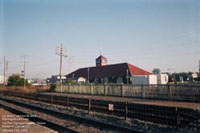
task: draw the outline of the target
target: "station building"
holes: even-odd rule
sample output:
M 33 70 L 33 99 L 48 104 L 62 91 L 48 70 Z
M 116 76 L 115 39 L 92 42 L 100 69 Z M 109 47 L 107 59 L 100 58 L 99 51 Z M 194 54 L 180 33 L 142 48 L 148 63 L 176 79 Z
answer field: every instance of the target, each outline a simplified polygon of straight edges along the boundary
M 66 76 L 67 79 L 74 79 L 82 77 L 88 80 L 89 78 L 89 82 L 92 83 L 126 83 L 130 84 L 131 82 L 130 77 L 137 75 L 149 75 L 153 74 L 140 68 L 131 64 L 127 63 L 111 64 L 109 65 L 107 62 L 107 58 L 102 55 L 101 55 L 97 58 L 96 59 L 96 66 L 92 67 L 89 67 L 81 68 L 67 75 Z

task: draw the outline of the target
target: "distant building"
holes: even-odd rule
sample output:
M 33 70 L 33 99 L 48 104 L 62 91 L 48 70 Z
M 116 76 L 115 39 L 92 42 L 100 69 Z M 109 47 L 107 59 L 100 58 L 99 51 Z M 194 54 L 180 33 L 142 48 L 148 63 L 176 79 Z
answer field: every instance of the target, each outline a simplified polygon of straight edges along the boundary
M 44 79 L 35 78 L 33 79 L 28 80 L 28 83 L 30 83 L 34 86 L 40 86 L 47 85 L 46 80 Z
M 198 81 L 198 73 L 193 73 L 189 75 L 189 80 L 192 81 Z
M 47 78 L 46 81 L 47 84 L 52 84 L 61 82 L 60 81 L 60 76 L 58 75 L 54 75 L 52 76 L 50 77 L 52 78 Z M 62 81 L 65 82 L 66 80 L 66 76 L 62 76 Z
M 0 75 L 0 84 L 4 84 L 4 76 L 2 75 Z M 6 80 L 5 82 L 7 83 L 7 79 L 8 80 L 6 76 L 5 80 Z
M 27 81 L 30 85 L 31 84 L 35 81 L 31 79 L 27 79 Z
M 89 78 L 89 82 L 92 83 L 130 83 L 130 77 L 136 75 L 150 75 L 151 73 L 140 68 L 135 66 L 128 63 L 123 63 L 107 65 L 107 58 L 101 55 L 97 58 L 96 59 L 96 66 L 92 67 L 81 68 L 65 76 L 68 78 L 77 78 L 82 77 L 88 80 Z
M 69 79 L 72 80 L 76 82 L 77 83 L 81 84 L 82 83 L 86 83 L 86 79 L 82 77 L 76 77 Z
M 198 74 L 197 73 L 193 73 L 192 75 L 191 73 L 191 77 L 194 79 L 198 78 Z

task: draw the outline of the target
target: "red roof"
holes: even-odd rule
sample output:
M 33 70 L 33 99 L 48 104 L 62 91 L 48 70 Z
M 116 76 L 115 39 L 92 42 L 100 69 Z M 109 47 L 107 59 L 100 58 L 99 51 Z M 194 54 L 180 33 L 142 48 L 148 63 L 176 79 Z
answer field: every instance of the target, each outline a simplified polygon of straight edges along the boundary
M 91 67 L 85 68 L 81 68 L 67 75 L 68 78 L 75 77 L 82 77 L 87 78 L 88 76 L 88 71 L 89 73 L 90 78 L 99 77 L 104 77 L 121 76 L 127 76 L 127 68 L 129 72 L 129 76 L 138 75 L 150 75 L 151 73 L 135 66 L 127 63 L 122 63 L 120 64 L 116 64 L 108 65 L 97 67 Z
M 96 60 L 101 59 L 106 59 L 107 61 L 107 58 L 102 55 L 101 55 L 97 58 L 96 59 Z
M 129 70 L 131 74 L 131 76 L 136 75 L 150 75 L 153 74 L 140 68 L 133 65 L 127 63 Z

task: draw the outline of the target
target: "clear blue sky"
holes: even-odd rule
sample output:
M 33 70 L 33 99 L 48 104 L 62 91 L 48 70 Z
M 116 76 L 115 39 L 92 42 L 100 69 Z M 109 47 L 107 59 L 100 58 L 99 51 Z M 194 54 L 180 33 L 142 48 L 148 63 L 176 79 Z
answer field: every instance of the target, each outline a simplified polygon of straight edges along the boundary
M 59 57 L 55 55 L 55 48 L 62 43 L 67 49 L 67 54 L 73 56 L 73 69 L 95 65 L 95 59 L 99 54 L 101 48 L 103 55 L 107 57 L 109 64 L 127 62 L 150 71 L 154 68 L 159 68 L 163 71 L 168 71 L 168 68 L 172 68 L 179 72 L 198 71 L 198 60 L 200 60 L 200 0 L 58 0 L 0 0 L 0 59 L 2 63 L 3 55 L 7 56 L 9 63 L 9 74 L 14 73 L 20 73 L 22 66 L 20 56 L 25 54 L 28 55 L 27 62 L 27 77 L 48 77 L 53 74 L 58 74 L 59 66 Z M 67 57 L 63 65 L 65 74 L 69 73 L 69 62 Z M 3 69 L 0 69 L 1 74 Z

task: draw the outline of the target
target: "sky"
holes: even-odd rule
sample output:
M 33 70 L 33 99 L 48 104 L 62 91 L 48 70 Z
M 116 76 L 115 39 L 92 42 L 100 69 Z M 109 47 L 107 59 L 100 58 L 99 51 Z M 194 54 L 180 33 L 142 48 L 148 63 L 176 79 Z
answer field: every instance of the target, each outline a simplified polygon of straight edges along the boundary
M 59 57 L 55 53 L 56 46 L 60 46 L 61 42 L 66 49 L 67 58 L 63 58 L 63 72 L 65 74 L 82 67 L 94 66 L 96 57 L 100 56 L 100 51 L 108 59 L 108 64 L 122 63 L 127 62 L 152 72 L 153 68 L 159 68 L 163 72 L 190 72 L 198 72 L 198 62 L 200 59 L 200 0 L 66 0 L 0 0 L 0 61 L 2 64 L 5 55 L 8 62 L 8 74 L 16 73 L 20 73 L 23 68 L 22 56 L 26 54 L 26 73 L 28 78 L 45 78 L 59 73 Z M 0 63 L 0 74 L 3 74 L 3 65 Z

